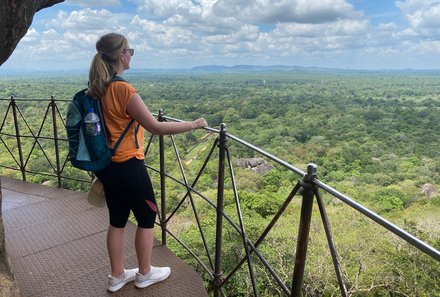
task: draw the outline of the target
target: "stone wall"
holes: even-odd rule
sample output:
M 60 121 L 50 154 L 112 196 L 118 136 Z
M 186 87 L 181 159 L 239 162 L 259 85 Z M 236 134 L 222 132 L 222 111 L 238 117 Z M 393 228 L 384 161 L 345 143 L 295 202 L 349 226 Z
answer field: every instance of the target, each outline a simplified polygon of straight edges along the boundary
M 10 271 L 5 248 L 5 232 L 3 223 L 2 208 L 2 200 L 1 181 L 0 177 L 0 296 L 5 297 L 19 297 L 20 295 L 19 290 L 14 283 L 14 281 Z

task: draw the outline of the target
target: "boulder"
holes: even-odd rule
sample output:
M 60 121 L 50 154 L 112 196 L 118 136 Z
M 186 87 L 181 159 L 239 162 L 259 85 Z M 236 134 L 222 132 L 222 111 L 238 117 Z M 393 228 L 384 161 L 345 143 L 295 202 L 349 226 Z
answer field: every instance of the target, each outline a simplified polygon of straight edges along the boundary
M 428 199 L 430 199 L 436 196 L 437 196 L 437 190 L 435 185 L 427 183 L 428 184 L 424 184 L 421 188 L 421 192 L 426 195 Z
M 245 168 L 253 171 L 259 174 L 263 175 L 274 168 L 274 166 L 270 164 L 265 160 L 261 158 L 245 158 L 241 159 L 237 159 L 235 162 L 236 165 L 242 168 Z

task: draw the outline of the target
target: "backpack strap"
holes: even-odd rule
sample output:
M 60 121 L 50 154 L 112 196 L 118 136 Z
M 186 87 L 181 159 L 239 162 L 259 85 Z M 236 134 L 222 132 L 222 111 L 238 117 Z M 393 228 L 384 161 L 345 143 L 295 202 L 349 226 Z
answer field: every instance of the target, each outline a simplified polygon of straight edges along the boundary
M 127 133 L 131 125 L 133 124 L 134 120 L 135 119 L 132 119 L 122 133 L 115 145 L 111 150 L 111 155 L 114 156 L 120 144 Z M 135 137 L 136 141 L 136 145 L 137 143 L 137 137 Z
M 111 155 L 114 156 L 117 150 L 123 139 L 127 133 L 129 129 L 134 122 L 134 119 L 131 119 L 131 120 L 127 126 L 122 133 L 115 145 L 111 150 Z M 137 150 L 139 147 L 139 146 L 137 138 L 137 134 L 140 125 L 138 124 L 136 128 L 135 126 L 135 143 Z M 127 82 L 125 79 L 119 76 L 115 75 L 112 79 L 111 82 L 118 81 Z
M 137 134 L 139 130 L 140 126 L 140 124 L 138 124 L 135 128 L 135 141 L 136 149 L 139 149 L 140 148 L 137 137 Z
M 98 113 L 99 117 L 102 121 L 102 122 L 104 129 L 102 129 L 102 130 L 107 141 L 110 141 L 109 135 L 109 131 L 106 126 L 104 117 L 102 111 L 102 104 L 100 98 L 97 98 L 98 102 L 97 107 L 98 105 Z M 111 81 L 111 82 L 116 81 L 125 81 L 122 77 L 118 76 L 114 76 Z M 88 82 L 88 86 L 90 83 L 91 82 Z M 84 89 L 87 90 L 89 89 Z M 113 154 L 112 155 L 113 157 Z
M 98 112 L 97 110 L 100 120 L 102 120 L 103 129 L 102 130 L 104 134 L 105 138 L 108 142 L 109 140 L 108 133 L 106 123 L 105 125 L 105 120 L 102 111 L 102 104 L 100 99 L 96 99 L 98 100 L 97 108 L 98 106 Z
M 131 119 L 131 120 L 126 127 L 118 139 L 114 147 L 110 148 L 111 156 L 114 156 L 117 150 L 123 139 L 127 133 L 130 127 L 133 123 L 135 119 Z M 103 131 L 106 139 L 110 142 L 108 135 L 107 126 L 106 126 L 104 117 L 102 111 L 102 104 L 100 99 L 98 99 L 98 110 L 99 116 L 102 121 L 103 126 L 106 128 L 102 129 L 102 131 Z M 139 146 L 137 138 L 137 134 L 140 125 L 138 123 L 138 125 L 135 129 L 135 141 L 136 147 L 138 150 Z M 115 75 L 112 79 L 111 82 L 118 81 L 128 82 L 126 80 L 119 76 Z
M 111 81 L 111 82 L 118 81 L 127 82 L 125 79 L 119 76 L 115 75 L 115 77 L 114 75 Z

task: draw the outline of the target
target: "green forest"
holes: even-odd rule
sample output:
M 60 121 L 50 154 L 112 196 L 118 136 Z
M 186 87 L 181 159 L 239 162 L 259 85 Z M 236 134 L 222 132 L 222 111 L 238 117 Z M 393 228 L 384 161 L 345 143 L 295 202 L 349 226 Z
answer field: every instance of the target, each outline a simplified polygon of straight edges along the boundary
M 166 116 L 189 121 L 204 116 L 212 128 L 218 129 L 221 122 L 225 123 L 229 133 L 266 151 L 284 161 L 304 171 L 308 163 L 318 164 L 318 179 L 434 247 L 440 251 L 440 155 L 438 147 L 440 142 L 440 71 L 356 71 L 323 69 L 270 70 L 260 71 L 234 71 L 214 72 L 192 71 L 129 71 L 124 77 L 134 85 L 150 110 L 156 114 L 161 108 Z M 440 263 L 399 238 L 331 195 L 322 194 L 348 290 L 350 296 L 440 296 Z M 63 117 L 68 102 L 76 92 L 87 86 L 87 73 L 65 73 L 56 75 L 40 73 L 33 75 L 0 75 L 0 106 L 2 121 L 2 133 L 0 147 L 0 165 L 14 167 L 18 153 L 11 112 L 3 119 L 12 95 L 26 120 L 18 125 L 23 134 L 53 137 L 52 121 L 41 124 L 52 95 Z M 247 234 L 255 242 L 301 177 L 283 167 L 230 139 L 227 144 L 230 152 Z M 336 296 L 341 295 L 318 209 L 314 203 L 303 289 L 303 296 Z M 301 198 L 298 194 L 273 229 L 258 248 L 290 290 L 297 241 Z M 189 184 L 193 181 L 213 145 L 216 134 L 201 130 L 174 136 L 176 150 L 172 147 L 171 137 L 165 137 L 167 174 L 181 180 L 182 176 L 174 153 L 178 150 Z M 212 256 L 215 239 L 215 210 L 205 201 L 193 193 L 194 205 L 186 200 L 167 226 L 206 262 L 207 258 L 193 214 L 193 209 L 197 208 Z M 28 171 L 51 173 L 46 156 L 54 164 L 53 141 L 40 136 L 39 143 L 24 137 L 22 143 Z M 243 240 L 225 225 L 222 269 L 226 275 L 244 255 Z M 215 153 L 194 188 L 216 203 L 218 157 Z M 247 265 L 243 266 L 229 281 L 225 289 L 228 296 L 253 296 Z M 259 262 L 257 257 L 253 256 L 260 296 L 284 296 L 283 292 Z M 168 213 L 186 195 L 186 188 L 168 179 L 166 188 Z M 227 172 L 225 190 L 225 212 L 238 224 L 231 178 Z M 209 277 L 195 260 L 171 237 L 167 243 L 173 251 L 200 272 L 208 284 Z M 261 173 L 239 165 L 238 161 L 261 157 L 271 169 Z M 159 168 L 158 139 L 153 137 L 147 154 L 145 163 L 153 168 Z M 27 181 L 57 186 L 55 177 L 46 175 L 28 173 Z M 63 178 L 63 187 L 87 192 L 90 184 Z M 89 175 L 66 164 L 64 175 L 90 181 Z M 1 174 L 22 179 L 21 172 L 0 166 Z M 150 173 L 159 200 L 160 182 L 158 173 L 151 168 Z M 66 159 L 67 143 L 61 142 L 61 161 Z M 66 137 L 59 119 L 59 137 Z M 151 137 L 146 132 L 145 146 Z

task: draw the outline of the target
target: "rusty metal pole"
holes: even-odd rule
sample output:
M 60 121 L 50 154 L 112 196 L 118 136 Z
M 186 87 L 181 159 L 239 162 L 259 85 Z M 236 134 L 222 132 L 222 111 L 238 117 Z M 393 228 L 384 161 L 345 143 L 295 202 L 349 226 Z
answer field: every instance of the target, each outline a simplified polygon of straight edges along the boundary
M 341 292 L 341 296 L 348 297 L 348 292 L 345 283 L 345 281 L 341 266 L 339 262 L 338 256 L 331 231 L 329 222 L 323 201 L 320 193 L 317 187 L 315 190 L 315 195 L 321 215 L 321 217 L 326 235 L 329 247 L 333 261 L 337 278 Z
M 296 297 L 301 296 L 301 292 L 303 281 L 307 251 L 311 219 L 313 206 L 314 190 L 314 186 L 311 182 L 317 175 L 317 165 L 310 163 L 307 167 L 307 174 L 303 178 L 301 182 L 302 188 L 301 194 L 303 196 L 298 236 L 296 253 L 291 296 Z
M 217 207 L 216 232 L 215 255 L 215 264 L 213 276 L 214 297 L 221 297 L 221 283 L 222 273 L 221 269 L 222 251 L 222 239 L 223 219 L 224 195 L 225 165 L 226 149 L 227 136 L 226 135 L 226 124 L 222 123 L 220 126 L 219 143 L 218 145 L 219 149 L 219 158 L 218 179 L 217 202 Z
M 159 139 L 159 143 L 160 165 L 160 180 L 161 188 L 160 192 L 161 202 L 161 214 L 160 219 L 161 233 L 162 245 L 167 245 L 166 228 L 167 223 L 166 220 L 166 191 L 165 184 L 166 176 L 165 167 L 164 144 L 164 136 L 160 134 Z M 164 117 L 164 113 L 162 109 L 160 109 L 158 115 L 158 121 L 161 122 L 165 121 Z
M 58 135 L 57 131 L 56 110 L 56 104 L 54 96 L 52 94 L 51 98 L 51 102 L 50 102 L 52 114 L 52 119 L 54 138 L 55 153 L 56 161 L 56 172 L 58 184 L 58 188 L 61 188 L 61 178 L 60 165 L 59 150 Z
M 19 155 L 20 165 L 20 169 L 22 173 L 22 180 L 26 182 L 26 174 L 23 159 L 23 155 L 22 151 L 21 140 L 18 122 L 17 115 L 17 111 L 16 104 L 15 100 L 13 96 L 11 96 L 11 102 L 13 113 L 14 122 L 16 138 Z

